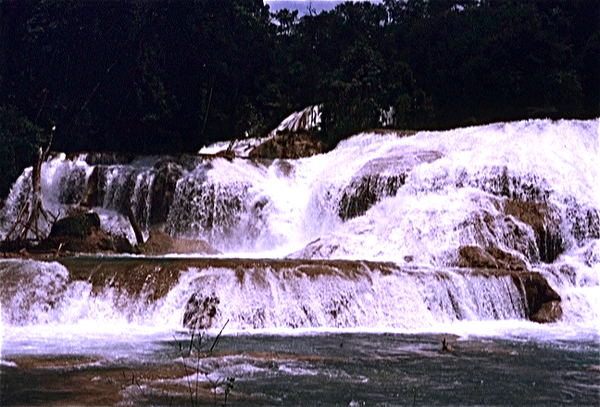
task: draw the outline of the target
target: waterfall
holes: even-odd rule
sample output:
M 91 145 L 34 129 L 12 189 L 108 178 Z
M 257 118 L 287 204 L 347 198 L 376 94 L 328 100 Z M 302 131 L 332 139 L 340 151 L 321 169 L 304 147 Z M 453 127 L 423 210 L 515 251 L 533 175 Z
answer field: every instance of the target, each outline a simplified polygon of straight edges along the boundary
M 597 120 L 567 121 L 533 120 L 411 135 L 364 133 L 343 141 L 332 152 L 298 160 L 252 160 L 241 156 L 232 160 L 208 156 L 120 157 L 113 155 L 81 154 L 74 157 L 58 154 L 42 166 L 42 193 L 45 207 L 54 213 L 68 213 L 73 206 L 83 205 L 99 213 L 105 230 L 135 238 L 125 215 L 130 205 L 146 235 L 156 226 L 175 236 L 204 239 L 223 253 L 224 259 L 169 260 L 165 259 L 94 260 L 53 263 L 12 260 L 2 261 L 2 322 L 12 326 L 48 324 L 94 324 L 94 320 L 117 326 L 213 327 L 228 323 L 235 329 L 335 328 L 420 329 L 461 321 L 522 320 L 531 317 L 528 295 L 518 274 L 526 269 L 543 278 L 562 299 L 564 323 L 583 324 L 598 321 L 600 199 Z M 26 170 L 14 185 L 0 215 L 0 239 L 9 230 L 29 192 L 31 169 Z M 469 253 L 478 253 L 486 261 L 468 259 Z M 272 258 L 280 260 L 242 260 Z
M 330 153 L 297 160 L 252 160 L 242 157 L 231 160 L 208 156 L 141 157 L 130 160 L 86 154 L 70 157 L 61 154 L 44 164 L 42 189 L 45 206 L 55 213 L 67 213 L 70 207 L 83 203 L 100 214 L 105 229 L 134 238 L 125 215 L 130 204 L 146 235 L 156 226 L 176 236 L 203 239 L 226 254 L 248 256 L 370 259 L 401 262 L 411 259 L 417 263 L 432 266 L 452 265 L 461 246 L 496 247 L 523 257 L 532 264 L 542 261 L 550 263 L 560 255 L 600 237 L 598 174 L 598 120 L 566 121 L 533 120 L 511 123 L 504 123 L 440 132 L 421 132 L 411 136 L 364 133 L 344 141 Z M 29 189 L 30 170 L 26 170 L 13 186 L 0 217 L 0 239 L 6 233 L 16 218 Z
M 216 328 L 228 321 L 230 329 L 319 328 L 378 328 L 426 329 L 438 324 L 465 320 L 470 321 L 520 319 L 526 318 L 528 300 L 516 274 L 450 269 L 439 271 L 429 269 L 403 268 L 391 263 L 371 263 L 348 261 L 314 261 L 310 262 L 266 260 L 145 260 L 95 259 L 64 260 L 64 264 L 19 260 L 0 261 L 2 315 L 3 324 L 7 326 L 100 324 L 114 326 L 136 324 L 154 327 L 191 327 L 201 323 L 200 328 Z M 202 304 L 214 302 L 214 315 L 208 318 Z

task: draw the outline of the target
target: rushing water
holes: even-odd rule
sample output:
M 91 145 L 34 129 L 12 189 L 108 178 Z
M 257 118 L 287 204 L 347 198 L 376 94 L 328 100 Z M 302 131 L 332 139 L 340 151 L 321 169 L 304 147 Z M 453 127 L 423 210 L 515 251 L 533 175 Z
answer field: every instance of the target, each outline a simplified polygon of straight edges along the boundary
M 600 401 L 600 192 L 598 180 L 598 120 L 553 122 L 537 120 L 403 136 L 392 134 L 362 134 L 345 141 L 330 153 L 299 160 L 260 160 L 195 157 L 146 157 L 134 159 L 95 155 L 57 156 L 42 167 L 44 206 L 54 213 L 65 213 L 82 201 L 100 215 L 105 229 L 133 238 L 125 213 L 130 204 L 146 235 L 156 226 L 176 236 L 205 240 L 223 254 L 213 258 L 202 255 L 156 257 L 74 257 L 56 261 L 0 260 L 1 339 L 0 372 L 2 405 L 217 405 L 262 405 L 366 405 L 503 405 L 597 405 Z M 561 298 L 562 318 L 544 325 L 529 321 L 532 303 L 523 281 L 534 274 Z M 15 220 L 30 188 L 30 168 L 17 180 L 0 215 L 0 238 L 4 237 Z M 484 268 L 463 263 L 465 246 L 496 255 Z M 517 262 L 526 272 L 502 262 L 502 255 Z M 453 350 L 441 350 L 444 337 Z

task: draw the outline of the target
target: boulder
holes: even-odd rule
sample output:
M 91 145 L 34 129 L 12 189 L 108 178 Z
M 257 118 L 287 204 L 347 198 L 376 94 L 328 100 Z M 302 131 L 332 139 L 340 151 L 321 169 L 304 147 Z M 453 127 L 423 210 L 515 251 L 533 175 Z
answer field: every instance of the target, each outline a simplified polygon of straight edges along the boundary
M 555 322 L 561 318 L 563 313 L 561 308 L 560 301 L 554 300 L 543 303 L 540 309 L 534 314 L 530 316 L 530 320 L 534 322 L 543 323 L 550 323 Z
M 521 222 L 530 226 L 534 230 L 539 256 L 539 260 L 546 263 L 552 263 L 564 250 L 564 246 L 560 228 L 561 220 L 559 209 L 545 202 L 521 201 L 509 199 L 504 202 L 504 213 L 513 217 Z
M 459 250 L 459 258 L 456 266 L 460 267 L 477 268 L 486 268 L 512 270 L 527 270 L 528 267 L 526 262 L 516 255 L 495 247 L 488 247 L 484 249 L 478 246 L 462 246 Z
M 217 307 L 220 302 L 219 298 L 213 293 L 212 295 L 204 296 L 200 294 L 194 293 L 187 302 L 183 318 L 183 325 L 187 328 L 196 330 L 207 329 L 211 327 L 213 320 L 217 313 Z
M 145 243 L 140 246 L 140 250 L 143 254 L 150 255 L 179 254 L 219 254 L 220 252 L 216 250 L 204 240 L 196 240 L 175 238 L 164 232 L 157 230 L 153 230 Z
M 129 242 L 124 236 L 112 236 L 108 234 L 101 228 L 101 224 L 99 216 L 94 212 L 85 213 L 81 212 L 62 218 L 54 224 L 48 237 L 41 245 L 46 249 L 59 249 L 74 252 L 85 252 L 89 253 L 104 252 L 133 253 L 135 250 Z
M 549 285 L 548 281 L 539 273 L 533 272 L 529 273 L 513 274 L 513 279 L 518 288 L 523 291 L 526 302 L 527 317 L 532 321 L 543 323 L 554 322 L 562 316 L 562 310 L 560 306 L 561 296 Z
M 100 228 L 101 224 L 98 214 L 91 212 L 87 213 L 76 213 L 70 216 L 58 220 L 52 227 L 49 237 L 58 238 L 85 238 Z
M 442 157 L 442 154 L 436 151 L 423 150 L 404 152 L 395 156 L 374 159 L 366 163 L 353 177 L 348 184 L 342 191 L 341 198 L 338 205 L 338 214 L 342 220 L 346 220 L 363 215 L 371 207 L 385 197 L 395 196 L 397 192 L 404 184 L 408 175 L 413 168 L 423 163 L 430 163 Z
M 171 161 L 165 160 L 156 165 L 157 172 L 151 187 L 150 198 L 151 203 L 150 207 L 149 222 L 150 226 L 158 225 L 165 223 L 168 217 L 170 207 L 174 199 L 177 182 L 183 173 L 181 165 Z
M 300 132 L 296 133 L 286 133 L 280 134 L 268 139 L 249 152 L 248 158 L 278 159 L 294 159 L 316 155 L 324 152 L 324 146 L 322 142 L 306 132 Z
M 342 220 L 348 220 L 365 214 L 368 209 L 385 197 L 394 196 L 398 190 L 405 182 L 406 174 L 400 174 L 387 176 L 375 174 L 368 175 L 353 179 L 347 187 L 343 191 L 338 207 L 338 214 Z
M 488 268 L 495 269 L 499 268 L 495 258 L 490 254 L 480 247 L 476 246 L 464 246 L 459 249 L 459 258 L 457 266 L 459 267 L 478 268 Z

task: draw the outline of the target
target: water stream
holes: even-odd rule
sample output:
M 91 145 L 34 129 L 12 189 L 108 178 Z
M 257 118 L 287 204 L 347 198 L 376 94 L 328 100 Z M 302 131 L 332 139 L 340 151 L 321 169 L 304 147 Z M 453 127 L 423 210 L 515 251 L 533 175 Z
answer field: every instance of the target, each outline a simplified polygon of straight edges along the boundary
M 82 202 L 100 215 L 104 229 L 135 239 L 125 214 L 130 204 L 146 235 L 155 227 L 176 236 L 204 240 L 222 254 L 169 255 L 165 257 L 121 256 L 77 256 L 53 261 L 0 259 L 1 342 L 0 369 L 1 405 L 221 405 L 249 405 L 339 405 L 348 406 L 475 405 L 498 406 L 598 405 L 600 398 L 600 189 L 598 181 L 598 121 L 556 121 L 534 120 L 404 136 L 388 133 L 361 134 L 341 143 L 333 152 L 304 159 L 267 161 L 196 156 L 127 158 L 86 154 L 73 157 L 58 154 L 42 168 L 44 206 L 54 213 L 67 213 Z M 560 297 L 562 316 L 550 325 L 530 321 L 530 304 L 521 273 L 538 274 Z M 0 215 L 0 239 L 9 231 L 29 191 L 30 168 L 17 180 Z M 495 255 L 494 266 L 465 265 L 464 247 Z M 199 352 L 189 348 L 200 337 Z M 442 350 L 444 337 L 453 349 Z

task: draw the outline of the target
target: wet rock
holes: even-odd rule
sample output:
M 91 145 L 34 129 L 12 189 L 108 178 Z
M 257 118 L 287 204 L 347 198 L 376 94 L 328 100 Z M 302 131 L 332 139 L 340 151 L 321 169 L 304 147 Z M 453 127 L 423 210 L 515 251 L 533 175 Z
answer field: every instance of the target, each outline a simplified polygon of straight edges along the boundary
M 545 302 L 538 311 L 534 314 L 530 316 L 530 320 L 535 322 L 542 323 L 550 323 L 555 322 L 561 318 L 563 313 L 560 301 L 555 300 L 553 301 Z
M 86 172 L 84 168 L 76 166 L 61 176 L 59 183 L 59 194 L 58 199 L 61 204 L 72 205 L 80 202 L 84 194 L 86 186 Z
M 484 250 L 489 254 L 494 257 L 499 268 L 510 270 L 516 270 L 516 271 L 528 269 L 528 264 L 521 258 L 517 255 L 503 250 L 496 247 L 488 247 Z
M 504 202 L 504 213 L 513 217 L 521 222 L 530 226 L 534 230 L 539 256 L 539 260 L 546 263 L 552 263 L 564 250 L 564 245 L 560 227 L 561 219 L 559 212 L 557 208 L 545 202 L 539 203 L 540 202 L 508 200 Z
M 285 259 L 329 259 L 335 255 L 339 255 L 339 253 L 347 253 L 340 242 L 330 239 L 319 238 L 307 244 L 303 249 L 287 255 Z
M 157 172 L 151 187 L 150 198 L 151 203 L 150 207 L 149 222 L 150 226 L 162 224 L 166 222 L 168 217 L 170 207 L 173 202 L 176 188 L 177 182 L 183 173 L 183 169 L 179 164 L 169 161 L 163 161 L 156 165 Z
M 101 224 L 99 216 L 95 213 L 85 213 L 81 212 L 62 218 L 53 225 L 49 237 L 40 245 L 45 249 L 60 249 L 65 251 L 93 253 L 100 252 L 106 252 L 133 253 L 134 249 L 127 239 L 122 236 L 112 236 L 108 234 L 101 228 Z
M 94 152 L 86 154 L 86 163 L 91 166 L 102 165 L 123 165 L 128 164 L 132 162 L 134 157 L 132 155 L 114 152 Z
M 597 241 L 593 241 L 586 249 L 583 256 L 585 264 L 589 267 L 594 267 L 595 265 L 600 263 L 600 243 Z
M 219 254 L 220 252 L 216 250 L 209 244 L 206 241 L 198 239 L 196 240 L 175 238 L 164 232 L 156 230 L 153 230 L 145 243 L 140 247 L 141 253 L 148 255 L 181 254 Z
M 588 239 L 600 239 L 600 212 L 595 208 L 579 204 L 575 199 L 569 199 L 565 202 L 568 208 L 565 215 L 567 222 L 570 226 L 570 231 L 578 245 L 582 245 Z
M 381 176 L 376 174 L 374 175 L 368 175 L 352 180 L 348 186 L 344 189 L 343 194 L 338 207 L 338 214 L 343 221 L 363 215 L 372 206 L 385 197 L 394 196 L 398 190 L 405 182 L 406 174 L 401 174 L 393 176 Z
M 362 215 L 371 207 L 385 197 L 394 196 L 405 182 L 408 175 L 413 168 L 423 163 L 430 163 L 442 157 L 442 154 L 436 151 L 420 150 L 405 153 L 390 157 L 373 159 L 365 164 L 355 175 L 343 191 L 338 207 L 338 214 L 343 221 Z
M 191 296 L 186 305 L 183 320 L 183 325 L 187 328 L 197 330 L 211 328 L 213 320 L 217 313 L 217 308 L 220 302 L 219 298 L 214 294 L 206 296 L 196 293 Z
M 100 192 L 99 183 L 99 168 L 95 166 L 88 179 L 86 188 L 84 192 L 83 196 L 80 202 L 80 206 L 84 207 L 89 208 L 100 206 L 101 202 L 100 201 L 99 190 Z
M 310 134 L 306 132 L 299 132 L 297 133 L 282 133 L 268 139 L 249 152 L 248 157 L 253 158 L 276 159 L 294 159 L 316 155 L 324 152 L 324 146 L 321 140 L 316 139 Z
M 459 249 L 459 259 L 457 265 L 458 267 L 479 268 L 486 268 L 512 270 L 527 270 L 527 263 L 516 255 L 495 247 L 489 247 L 485 249 L 478 246 L 464 246 Z
M 246 238 L 240 232 L 239 228 L 249 210 L 248 204 L 249 191 L 253 184 L 247 182 L 238 182 L 222 183 L 209 180 L 200 180 L 189 177 L 183 177 L 178 183 L 176 197 L 169 211 L 168 223 L 165 227 L 166 232 L 176 235 L 192 234 L 205 236 L 209 239 L 226 245 L 239 239 Z
M 58 220 L 53 226 L 50 233 L 50 237 L 84 238 L 88 236 L 92 233 L 100 228 L 101 224 L 98 214 L 92 212 L 88 213 L 78 213 Z
M 560 306 L 561 297 L 549 284 L 547 280 L 539 273 L 531 273 L 513 274 L 513 279 L 518 288 L 524 292 L 526 301 L 527 317 L 536 322 L 555 322 L 562 314 L 562 310 Z M 556 302 L 556 304 L 547 304 L 552 302 Z
M 459 267 L 480 268 L 490 268 L 497 269 L 498 265 L 495 259 L 492 255 L 488 253 L 480 247 L 476 246 L 464 246 L 459 249 L 459 258 L 458 265 Z
M 467 185 L 477 188 L 497 196 L 501 196 L 515 201 L 543 202 L 547 202 L 552 190 L 548 182 L 543 178 L 533 174 L 521 174 L 510 171 L 507 166 L 492 166 L 485 169 L 474 178 L 467 180 L 460 180 L 456 185 L 460 187 Z

